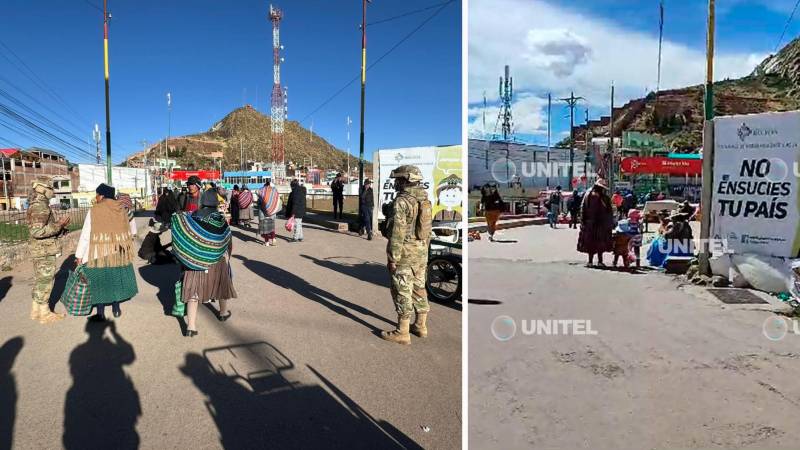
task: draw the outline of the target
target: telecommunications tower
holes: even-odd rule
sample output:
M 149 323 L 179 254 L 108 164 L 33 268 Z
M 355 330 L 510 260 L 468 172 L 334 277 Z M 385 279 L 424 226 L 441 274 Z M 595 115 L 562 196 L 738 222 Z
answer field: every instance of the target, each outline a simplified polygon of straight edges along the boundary
M 272 23 L 273 29 L 273 88 L 271 98 L 271 130 L 272 152 L 273 163 L 272 167 L 274 173 L 282 173 L 285 166 L 284 125 L 287 107 L 284 90 L 281 86 L 280 75 L 280 66 L 284 59 L 279 55 L 283 47 L 280 43 L 280 34 L 279 29 L 283 14 L 281 10 L 270 5 L 269 18 Z M 277 164 L 281 164 L 282 171 L 275 170 Z
M 502 135 L 502 139 L 505 141 L 513 139 L 513 121 L 511 103 L 513 96 L 513 80 L 510 76 L 510 68 L 506 64 L 505 69 L 504 77 L 500 77 L 499 86 L 499 96 L 501 104 L 497 122 L 501 125 Z

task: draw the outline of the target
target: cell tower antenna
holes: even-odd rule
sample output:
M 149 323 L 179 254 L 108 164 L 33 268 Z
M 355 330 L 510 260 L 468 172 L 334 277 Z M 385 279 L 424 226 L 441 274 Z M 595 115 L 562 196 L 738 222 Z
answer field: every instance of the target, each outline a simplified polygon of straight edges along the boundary
M 510 67 L 506 64 L 504 73 L 504 77 L 500 77 L 499 86 L 500 109 L 497 122 L 501 125 L 502 140 L 506 141 L 514 139 L 513 122 L 513 118 L 511 104 L 513 97 L 513 80 L 510 76 Z M 496 123 L 495 132 L 497 127 Z
M 277 163 L 285 169 L 284 125 L 287 107 L 284 90 L 281 86 L 280 71 L 280 66 L 283 61 L 281 54 L 282 46 L 280 43 L 280 23 L 283 17 L 283 12 L 270 4 L 269 19 L 272 23 L 273 35 L 273 87 L 271 99 L 271 131 L 273 170 L 276 174 L 280 172 L 274 170 Z

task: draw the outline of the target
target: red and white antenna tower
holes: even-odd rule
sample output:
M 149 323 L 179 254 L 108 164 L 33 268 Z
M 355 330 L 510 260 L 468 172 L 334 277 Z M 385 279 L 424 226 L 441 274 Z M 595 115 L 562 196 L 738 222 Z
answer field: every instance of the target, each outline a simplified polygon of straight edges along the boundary
M 273 26 L 273 87 L 271 99 L 271 132 L 273 167 L 273 172 L 279 172 L 275 170 L 275 164 L 280 164 L 282 168 L 285 168 L 284 127 L 286 111 L 286 104 L 284 98 L 284 91 L 281 86 L 280 75 L 280 66 L 284 59 L 279 55 L 283 47 L 280 43 L 280 34 L 279 29 L 283 14 L 281 10 L 270 5 L 269 18 Z

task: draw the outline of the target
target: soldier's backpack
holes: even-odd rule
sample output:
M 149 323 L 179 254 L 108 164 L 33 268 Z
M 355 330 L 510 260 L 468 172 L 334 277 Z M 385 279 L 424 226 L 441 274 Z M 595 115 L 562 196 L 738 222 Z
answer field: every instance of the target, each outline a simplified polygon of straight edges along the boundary
M 414 235 L 417 240 L 426 240 L 430 239 L 432 228 L 432 203 L 427 199 L 420 201 L 410 194 L 405 192 L 399 195 L 401 195 L 407 199 L 410 203 L 417 203 L 417 214 L 414 225 Z

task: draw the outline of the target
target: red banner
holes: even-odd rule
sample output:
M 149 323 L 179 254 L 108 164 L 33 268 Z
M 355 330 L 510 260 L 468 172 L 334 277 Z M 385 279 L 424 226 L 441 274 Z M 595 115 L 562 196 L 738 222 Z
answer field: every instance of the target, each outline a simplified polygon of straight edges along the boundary
M 663 157 L 627 157 L 622 159 L 621 164 L 621 169 L 623 173 L 634 174 L 658 174 L 681 175 L 700 175 L 702 172 L 702 159 L 696 159 L 671 158 Z
M 174 170 L 170 175 L 170 179 L 173 180 L 187 181 L 190 176 L 196 176 L 203 180 L 220 180 L 220 172 L 218 171 L 198 170 L 200 171 L 188 171 Z

